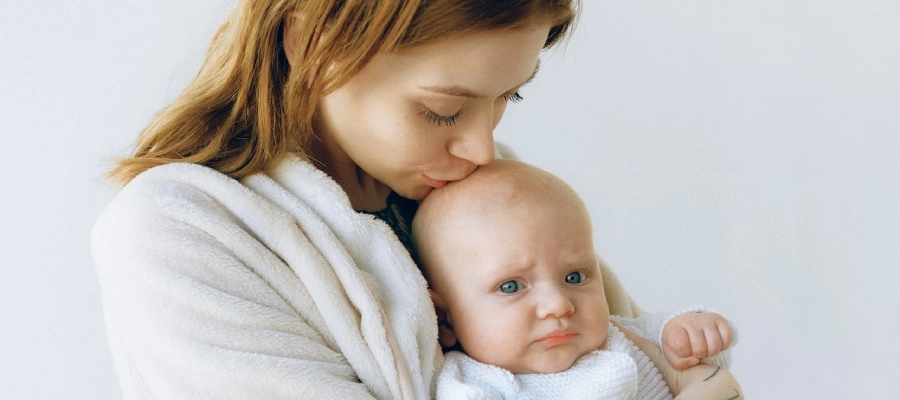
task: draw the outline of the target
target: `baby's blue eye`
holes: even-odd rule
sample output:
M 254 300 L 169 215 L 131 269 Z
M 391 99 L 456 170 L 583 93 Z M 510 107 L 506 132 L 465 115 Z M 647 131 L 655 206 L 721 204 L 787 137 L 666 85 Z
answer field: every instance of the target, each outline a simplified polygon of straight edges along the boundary
M 519 282 L 512 280 L 511 281 L 507 281 L 502 284 L 501 285 L 499 289 L 501 292 L 509 294 L 517 292 L 520 288 L 520 286 Z
M 584 281 L 585 277 L 583 273 L 581 272 L 576 271 L 570 273 L 566 275 L 565 279 L 566 283 L 571 284 L 578 284 Z

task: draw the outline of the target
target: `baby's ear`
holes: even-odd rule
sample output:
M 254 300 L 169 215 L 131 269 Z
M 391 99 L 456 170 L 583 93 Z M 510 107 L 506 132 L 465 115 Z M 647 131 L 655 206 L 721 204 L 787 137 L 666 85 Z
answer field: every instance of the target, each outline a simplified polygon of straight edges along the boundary
M 432 289 L 429 289 L 429 293 L 434 304 L 437 317 L 439 332 L 439 341 L 443 349 L 453 348 L 457 343 L 457 338 L 453 329 L 451 318 L 445 301 L 441 297 L 439 294 Z

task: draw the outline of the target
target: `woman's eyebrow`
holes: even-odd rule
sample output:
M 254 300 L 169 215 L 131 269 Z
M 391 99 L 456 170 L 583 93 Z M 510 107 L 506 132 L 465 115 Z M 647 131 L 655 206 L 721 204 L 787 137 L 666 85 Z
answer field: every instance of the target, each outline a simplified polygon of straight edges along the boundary
M 488 97 L 475 91 L 458 85 L 453 85 L 451 86 L 421 86 L 422 89 L 433 92 L 453 96 L 480 99 Z M 540 68 L 540 60 L 538 60 L 535 68 L 531 75 L 522 83 L 516 87 L 518 88 L 525 85 L 533 80 L 537 74 Z

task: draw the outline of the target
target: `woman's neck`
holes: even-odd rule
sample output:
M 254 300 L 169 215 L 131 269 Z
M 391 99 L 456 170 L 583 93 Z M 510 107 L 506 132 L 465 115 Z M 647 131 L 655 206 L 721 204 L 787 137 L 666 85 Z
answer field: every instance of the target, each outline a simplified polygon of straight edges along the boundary
M 310 155 L 315 165 L 338 183 L 346 193 L 354 210 L 361 211 L 378 211 L 386 208 L 386 201 L 391 189 L 364 171 L 338 147 L 332 144 L 317 140 L 313 144 Z

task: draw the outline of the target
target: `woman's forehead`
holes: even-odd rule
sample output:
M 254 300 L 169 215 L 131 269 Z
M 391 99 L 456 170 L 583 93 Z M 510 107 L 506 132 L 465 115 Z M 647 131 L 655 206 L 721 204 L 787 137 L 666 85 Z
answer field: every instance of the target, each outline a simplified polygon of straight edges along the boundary
M 466 36 L 438 41 L 430 44 L 398 50 L 372 61 L 380 64 L 386 74 L 394 75 L 410 85 L 437 93 L 465 97 L 494 97 L 529 81 L 534 77 L 538 67 L 538 58 L 542 49 L 542 41 L 550 27 L 533 27 L 525 29 L 488 31 Z

